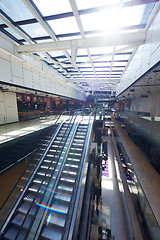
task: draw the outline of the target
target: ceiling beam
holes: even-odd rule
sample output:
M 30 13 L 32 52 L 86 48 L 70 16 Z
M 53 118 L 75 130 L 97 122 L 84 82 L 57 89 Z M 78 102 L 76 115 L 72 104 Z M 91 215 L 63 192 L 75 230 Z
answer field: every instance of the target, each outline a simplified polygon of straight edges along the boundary
M 90 48 L 99 47 L 116 46 L 127 45 L 131 45 L 135 44 L 136 46 L 144 43 L 146 38 L 146 33 L 144 32 L 138 32 L 135 34 L 136 33 L 119 34 L 115 34 L 110 36 L 100 37 L 93 37 L 85 39 L 78 39 L 62 41 L 53 42 L 43 43 L 30 44 L 21 46 L 18 47 L 18 52 L 24 52 L 33 53 L 40 52 L 53 51 L 57 51 L 71 49 L 73 45 L 77 47 L 77 49 Z
M 45 21 L 44 20 L 39 11 L 39 10 L 34 7 L 34 2 L 31 0 L 22 0 L 22 1 L 29 10 L 41 25 L 53 40 L 53 41 L 57 42 L 59 41 L 54 32 L 48 23 Z M 63 49 L 64 53 L 64 54 L 68 60 L 72 63 L 72 60 L 70 56 L 66 50 L 65 48 L 64 50 Z M 46 59 L 46 61 L 50 61 L 50 59 L 49 55 L 45 55 Z M 78 73 L 84 77 L 83 75 L 80 71 L 77 66 L 73 66 L 80 72 Z M 61 70 L 63 67 L 64 66 L 61 66 Z M 45 51 L 43 52 L 48 52 L 46 51 Z M 71 76 L 70 76 L 71 78 L 73 77 Z
M 111 84 L 116 85 L 121 81 L 118 79 L 113 79 L 105 78 L 107 79 L 101 78 L 97 78 L 97 80 L 95 79 L 89 79 L 86 81 L 85 79 L 85 81 L 82 79 L 78 79 L 80 80 L 76 79 L 73 81 L 72 79 L 71 81 L 79 83 L 93 83 L 102 84 L 100 83 L 107 84 Z
M 78 10 L 77 4 L 76 4 L 75 0 L 69 0 L 71 5 L 72 11 L 73 9 L 73 13 L 75 17 L 75 19 L 76 21 L 82 37 L 82 39 L 85 39 L 85 35 L 82 23 L 80 17 Z M 92 66 L 95 76 L 96 77 L 97 77 L 93 62 L 92 57 L 90 51 L 90 49 L 89 48 L 85 49 L 87 50 L 87 55 L 88 53 L 89 60 Z M 77 51 L 77 48 L 76 49 Z

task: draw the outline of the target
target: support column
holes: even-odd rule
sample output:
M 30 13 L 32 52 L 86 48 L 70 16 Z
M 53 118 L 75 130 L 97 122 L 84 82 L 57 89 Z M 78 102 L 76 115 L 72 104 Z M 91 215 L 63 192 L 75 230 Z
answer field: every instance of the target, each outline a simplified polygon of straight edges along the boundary
M 155 121 L 155 117 L 157 112 L 158 96 L 158 92 L 156 92 L 152 94 L 152 98 L 151 109 L 150 113 L 152 122 L 153 121 Z
M 136 115 L 138 115 L 138 111 L 139 103 L 139 98 L 137 97 L 135 101 L 135 111 Z
M 69 111 L 69 100 L 66 100 L 66 111 Z

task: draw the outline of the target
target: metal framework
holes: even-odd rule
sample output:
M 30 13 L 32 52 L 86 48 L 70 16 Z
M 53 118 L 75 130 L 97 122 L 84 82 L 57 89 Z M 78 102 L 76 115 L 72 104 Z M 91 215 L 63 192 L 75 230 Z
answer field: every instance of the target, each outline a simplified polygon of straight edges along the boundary
M 68 0 L 66 4 L 70 4 L 70 11 L 66 12 L 57 11 L 57 14 L 44 15 L 42 7 L 37 0 L 17 0 L 21 4 L 17 5 L 18 11 L 21 11 L 22 4 L 24 13 L 28 11 L 32 17 L 14 18 L 12 11 L 12 1 L 8 4 L 2 0 L 0 3 L 0 29 L 1 35 L 6 36 L 18 45 L 18 53 L 23 54 L 30 55 L 34 54 L 34 57 L 38 58 L 56 70 L 65 77 L 67 81 L 75 84 L 85 91 L 107 90 L 111 90 L 115 91 L 117 85 L 131 61 L 134 54 L 139 46 L 145 42 L 147 31 L 154 18 L 159 10 L 159 1 L 157 0 L 117 1 L 106 1 L 106 6 L 101 6 L 99 2 L 95 5 L 88 7 L 86 0 L 86 7 L 81 7 L 80 0 Z M 97 23 L 101 20 L 97 18 L 95 24 L 96 27 L 88 28 L 84 17 L 88 17 L 89 21 L 94 16 L 100 16 L 109 13 L 118 8 L 118 17 L 113 15 L 108 21 L 111 21 L 111 26 L 115 16 L 118 22 L 125 18 L 127 11 L 130 13 L 138 10 L 141 16 L 131 24 L 123 24 L 115 31 L 113 27 L 109 33 L 100 26 L 107 23 L 102 20 L 98 26 Z M 54 29 L 58 21 L 72 20 L 79 31 L 67 32 L 64 27 L 64 32 L 58 32 Z M 34 27 L 37 23 L 37 34 L 32 34 L 30 28 Z M 53 9 L 60 8 L 56 2 Z M 47 34 L 38 34 L 42 30 Z M 48 6 L 50 9 L 54 6 Z

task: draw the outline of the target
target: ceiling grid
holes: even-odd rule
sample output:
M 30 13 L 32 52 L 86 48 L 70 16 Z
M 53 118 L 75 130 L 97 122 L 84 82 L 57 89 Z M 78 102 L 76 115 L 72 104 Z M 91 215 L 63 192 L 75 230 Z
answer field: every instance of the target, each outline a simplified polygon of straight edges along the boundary
M 159 0 L 111 0 L 59 0 L 55 1 L 51 0 L 16 0 L 16 5 L 14 0 L 0 0 L 0 31 L 17 44 L 19 53 L 33 56 L 32 54 L 53 68 L 66 79 L 66 81 L 74 84 L 82 90 L 86 92 L 101 91 L 115 91 L 117 85 L 131 61 L 136 50 L 145 40 L 146 33 L 156 14 L 160 6 Z

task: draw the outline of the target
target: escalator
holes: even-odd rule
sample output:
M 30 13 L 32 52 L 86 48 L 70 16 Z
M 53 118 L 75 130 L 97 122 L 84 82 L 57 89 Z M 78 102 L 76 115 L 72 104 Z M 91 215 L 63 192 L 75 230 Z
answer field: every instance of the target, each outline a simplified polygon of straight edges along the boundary
M 82 198 L 83 193 L 82 188 L 82 181 L 84 172 L 85 164 L 92 124 L 92 119 L 88 117 L 83 120 L 76 116 L 74 116 L 68 121 L 60 123 L 46 150 L 42 145 L 41 149 L 42 155 L 38 164 L 20 196 L 6 220 L 1 229 L 1 235 L 0 239 L 13 240 L 31 239 L 29 240 L 38 239 L 45 240 L 49 239 L 58 240 L 72 239 L 75 233 L 74 226 L 78 218 L 78 210 L 81 205 L 79 199 Z

